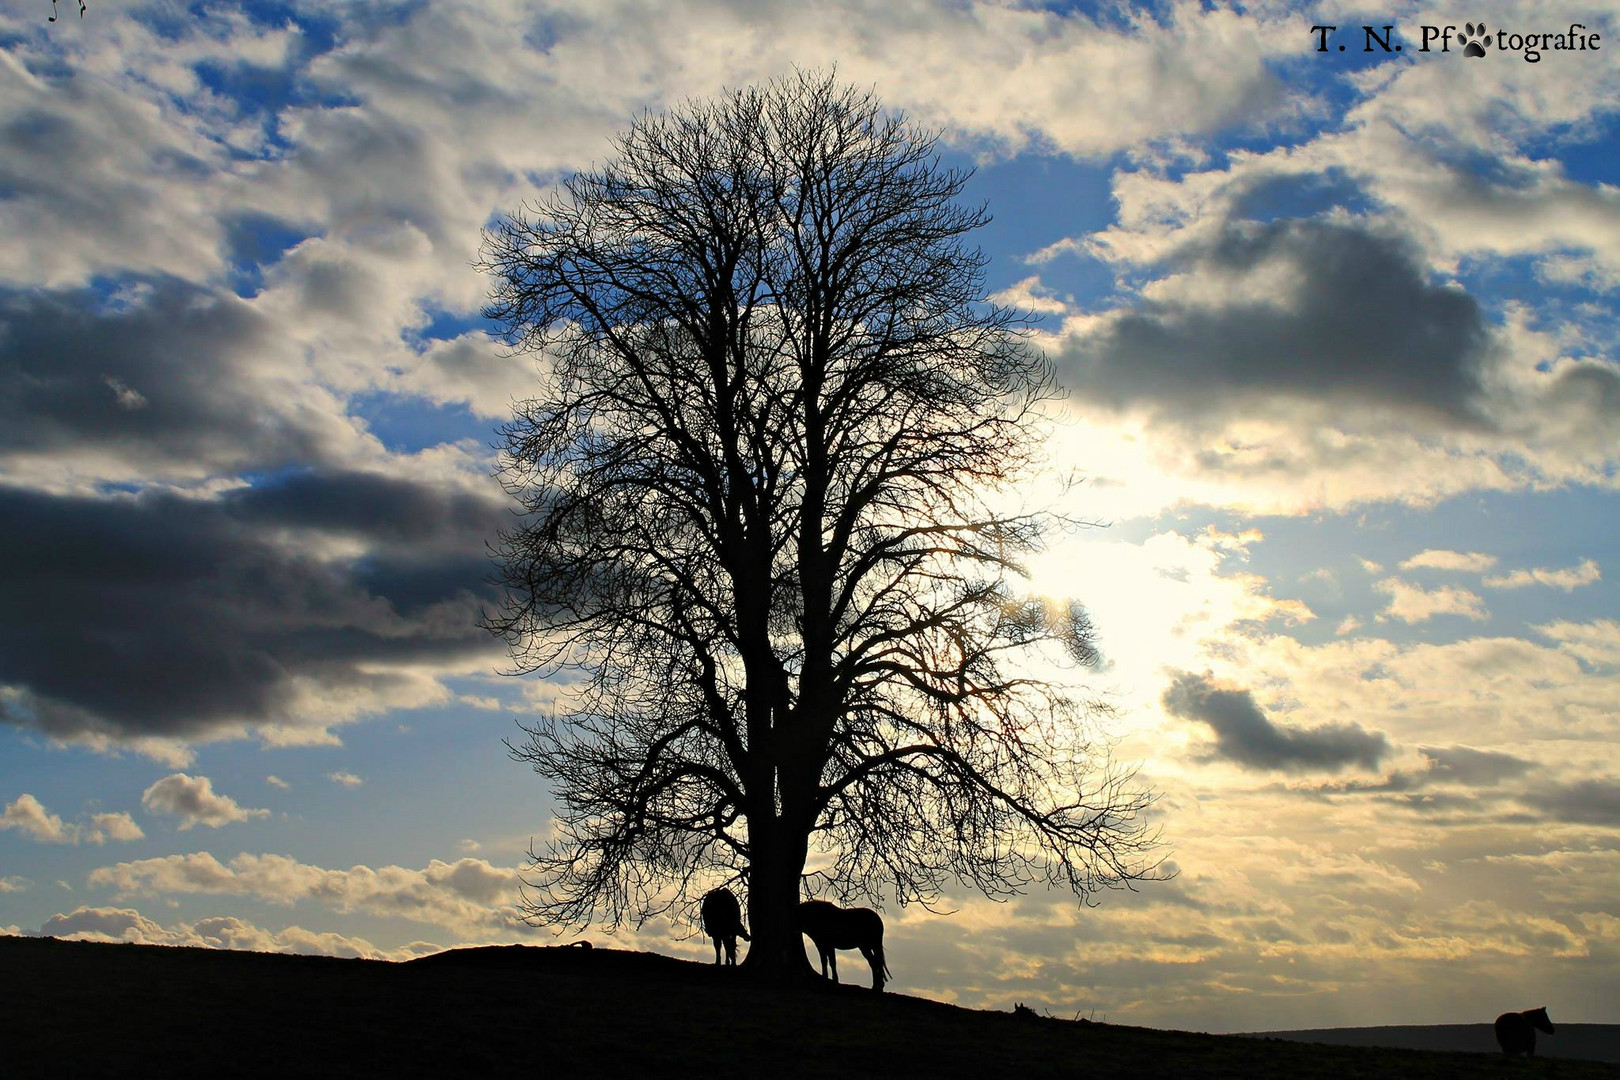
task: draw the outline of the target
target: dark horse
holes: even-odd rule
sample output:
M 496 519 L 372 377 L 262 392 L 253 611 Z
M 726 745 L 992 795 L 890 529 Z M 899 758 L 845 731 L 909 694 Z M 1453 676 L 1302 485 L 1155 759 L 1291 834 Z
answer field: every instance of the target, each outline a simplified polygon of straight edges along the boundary
M 722 888 L 713 890 L 704 896 L 701 905 L 701 919 L 704 932 L 713 939 L 716 952 L 716 964 L 720 964 L 723 945 L 727 964 L 734 967 L 737 962 L 737 937 L 747 941 L 751 940 L 742 923 L 740 907 L 736 897 L 728 890 Z
M 832 980 L 837 983 L 836 949 L 858 949 L 871 966 L 874 990 L 881 991 L 889 974 L 884 957 L 882 918 L 874 911 L 867 908 L 842 909 L 827 901 L 814 900 L 801 903 L 799 910 L 799 923 L 801 931 L 810 937 L 818 949 L 823 977 L 827 977 L 830 967 Z
M 1494 1024 L 1495 1036 L 1505 1056 L 1510 1057 L 1522 1052 L 1533 1057 L 1535 1052 L 1537 1028 L 1550 1035 L 1556 1032 L 1544 1006 L 1533 1010 L 1505 1013 L 1498 1017 Z

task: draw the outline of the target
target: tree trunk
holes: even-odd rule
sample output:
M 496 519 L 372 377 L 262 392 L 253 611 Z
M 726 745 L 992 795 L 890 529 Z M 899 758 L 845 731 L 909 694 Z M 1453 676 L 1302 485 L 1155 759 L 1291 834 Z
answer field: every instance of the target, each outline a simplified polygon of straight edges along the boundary
M 807 956 L 798 924 L 801 879 L 807 852 L 807 838 L 790 836 L 781 819 L 777 817 L 760 830 L 750 823 L 750 840 L 754 857 L 750 869 L 749 894 L 749 918 L 752 941 L 743 966 L 771 981 L 793 981 L 816 973 Z

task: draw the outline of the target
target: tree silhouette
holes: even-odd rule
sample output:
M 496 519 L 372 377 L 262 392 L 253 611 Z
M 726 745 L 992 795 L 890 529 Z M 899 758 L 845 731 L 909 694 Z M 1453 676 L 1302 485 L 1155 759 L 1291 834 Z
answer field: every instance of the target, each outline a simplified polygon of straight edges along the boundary
M 1043 518 L 995 509 L 1035 466 L 1042 404 L 1054 396 L 1048 367 L 1015 314 L 983 299 L 984 256 L 966 240 L 988 215 L 956 204 L 968 176 L 939 163 L 935 139 L 829 75 L 806 73 L 633 121 L 609 163 L 569 177 L 555 194 L 500 219 L 486 232 L 483 267 L 495 280 L 487 315 L 503 327 L 508 344 L 540 354 L 542 390 L 503 427 L 502 478 L 523 512 L 497 545 L 506 602 L 485 621 L 509 643 L 516 672 L 572 676 L 566 701 L 510 748 L 555 787 L 558 832 L 532 855 L 525 911 L 536 923 L 639 922 L 692 901 L 717 880 L 746 879 L 753 943 L 746 965 L 782 973 L 807 966 L 795 918 L 802 891 L 929 903 L 955 878 L 997 896 L 1046 880 L 1085 896 L 1150 874 L 1154 841 L 1140 815 L 1151 800 L 1096 747 L 1095 706 L 1032 673 L 1055 645 L 1080 662 L 1094 659 L 1092 629 L 1081 606 L 1016 596 L 1008 580 L 1039 540 Z

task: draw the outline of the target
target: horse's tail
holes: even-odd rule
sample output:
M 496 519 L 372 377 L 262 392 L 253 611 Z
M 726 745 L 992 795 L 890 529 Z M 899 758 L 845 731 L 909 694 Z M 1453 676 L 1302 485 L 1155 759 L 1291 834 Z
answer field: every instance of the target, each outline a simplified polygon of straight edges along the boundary
M 880 979 L 884 982 L 891 980 L 892 976 L 887 966 L 882 940 L 880 936 L 875 945 L 875 962 L 874 967 L 875 971 L 880 973 Z
M 751 941 L 751 937 L 739 922 L 736 927 L 737 936 L 746 941 Z

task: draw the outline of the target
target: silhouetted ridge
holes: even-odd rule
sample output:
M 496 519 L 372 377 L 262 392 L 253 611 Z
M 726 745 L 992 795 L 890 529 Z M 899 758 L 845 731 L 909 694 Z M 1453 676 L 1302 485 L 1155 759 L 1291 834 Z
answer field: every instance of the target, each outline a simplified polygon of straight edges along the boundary
M 1489 1054 L 1444 1054 L 1235 1038 L 975 1010 L 813 978 L 789 987 L 765 984 L 711 964 L 609 948 L 491 946 L 457 949 L 404 963 L 0 936 L 0 1074 L 9 1080 L 39 1077 L 260 1076 L 383 1077 L 508 1075 L 517 1067 L 563 1076 L 983 1077 L 1202 1080 L 1215 1077 L 1418 1079 L 1542 1072 L 1543 1062 L 1509 1070 L 1488 1040 Z M 1558 1080 L 1620 1080 L 1620 1067 L 1567 1059 L 1556 1062 Z M 1559 1025 L 1556 1043 L 1582 1025 Z
M 452 968 L 522 970 L 564 968 L 607 973 L 635 972 L 639 976 L 688 974 L 693 965 L 691 961 L 660 954 L 597 947 L 583 948 L 573 945 L 537 946 L 513 944 L 470 947 L 451 949 L 410 960 L 404 966 L 415 968 Z

